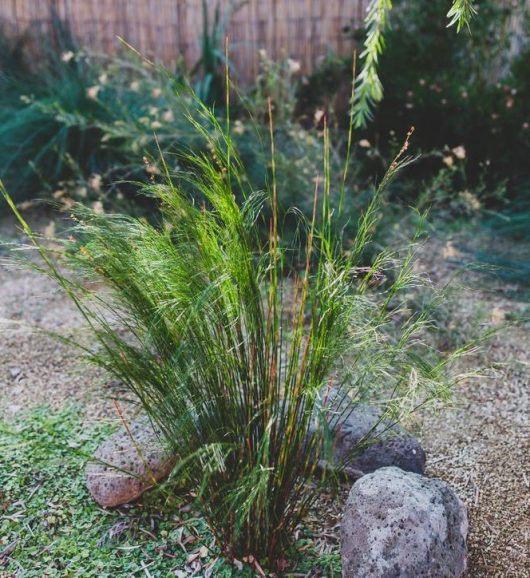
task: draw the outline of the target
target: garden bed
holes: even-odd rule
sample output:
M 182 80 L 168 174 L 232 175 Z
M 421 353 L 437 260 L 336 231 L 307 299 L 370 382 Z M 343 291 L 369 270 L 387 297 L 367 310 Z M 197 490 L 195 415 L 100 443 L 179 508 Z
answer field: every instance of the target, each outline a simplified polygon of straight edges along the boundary
M 86 576 L 110 576 L 119 571 L 134 575 L 192 575 L 194 570 L 210 571 L 210 576 L 245 575 L 222 561 L 202 520 L 196 516 L 192 496 L 179 497 L 181 503 L 176 515 L 163 513 L 164 493 L 156 493 L 136 505 L 108 512 L 93 504 L 84 486 L 83 469 L 86 457 L 106 434 L 120 424 L 112 398 L 123 396 L 116 383 L 96 369 L 86 366 L 75 353 L 51 338 L 31 330 L 32 324 L 63 333 L 83 335 L 83 324 L 73 305 L 44 278 L 28 271 L 13 271 L 1 266 L 0 279 L 3 291 L 0 313 L 2 336 L 0 347 L 0 407 L 3 428 L 19 429 L 23 444 L 9 443 L 0 463 L 1 519 L 0 566 L 8 577 L 24 569 L 24 576 L 60 576 L 66 572 Z M 524 428 L 529 406 L 528 393 L 529 371 L 528 326 L 516 322 L 509 330 L 499 333 L 483 353 L 480 363 L 493 364 L 495 372 L 463 382 L 455 394 L 454 407 L 423 416 L 420 436 L 428 455 L 428 475 L 439 477 L 451 484 L 468 507 L 470 516 L 470 558 L 468 575 L 473 578 L 524 577 L 530 564 L 528 545 L 530 522 L 525 505 L 529 491 L 530 473 L 523 468 L 530 444 Z M 346 492 L 334 496 L 323 494 L 301 530 L 291 555 L 290 576 L 331 576 L 340 574 L 339 537 L 340 511 Z M 487 289 L 467 291 L 459 298 L 459 317 L 452 322 L 461 327 L 479 311 L 493 325 L 507 318 L 521 319 L 527 305 L 505 297 L 498 286 L 490 283 Z M 449 273 L 454 256 L 445 242 L 431 241 L 425 249 L 423 264 L 435 279 L 441 280 Z M 3 224 L 1 238 L 14 237 L 10 220 Z M 132 406 L 124 401 L 119 404 L 126 410 Z M 49 224 L 45 220 L 37 226 L 43 229 Z

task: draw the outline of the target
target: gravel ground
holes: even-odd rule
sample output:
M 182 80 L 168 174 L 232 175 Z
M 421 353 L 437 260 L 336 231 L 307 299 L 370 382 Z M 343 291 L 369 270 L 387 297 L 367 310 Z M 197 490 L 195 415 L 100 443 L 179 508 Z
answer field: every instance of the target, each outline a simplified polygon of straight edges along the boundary
M 78 402 L 86 407 L 88 416 L 107 415 L 112 404 L 105 383 L 109 381 L 103 372 L 82 362 L 72 349 L 40 331 L 34 329 L 35 325 L 67 336 L 79 335 L 83 330 L 83 323 L 79 314 L 56 288 L 51 280 L 46 279 L 34 272 L 10 270 L 1 266 L 0 271 L 0 285 L 2 289 L 2 298 L 0 302 L 0 414 L 8 417 L 12 416 L 22 409 L 37 405 L 48 404 L 53 408 L 69 403 Z
M 424 417 L 422 427 L 421 439 L 428 456 L 427 475 L 443 479 L 452 485 L 467 506 L 470 520 L 468 576 L 474 578 L 530 578 L 530 330 L 527 322 L 512 325 L 500 331 L 478 358 L 468 360 L 469 365 L 484 366 L 491 368 L 478 378 L 465 380 L 456 392 L 453 407 Z M 467 317 L 479 309 L 488 316 L 491 324 L 502 324 L 505 319 L 525 313 L 528 319 L 528 305 L 506 298 L 491 286 L 488 292 L 481 290 L 463 293 L 460 297 L 459 307 L 464 325 Z
M 442 478 L 452 485 L 468 506 L 470 517 L 470 563 L 468 576 L 472 578 L 530 578 L 530 463 L 529 396 L 530 372 L 529 329 L 523 325 L 516 325 L 496 336 L 477 362 L 496 366 L 493 374 L 463 382 L 456 393 L 453 407 L 426 415 L 422 420 L 421 439 L 428 454 L 428 475 Z M 100 371 L 82 363 L 76 353 L 32 327 L 37 325 L 45 329 L 78 336 L 84 332 L 82 320 L 71 304 L 55 288 L 53 283 L 32 272 L 15 270 L 0 264 L 0 286 L 3 290 L 0 305 L 0 415 L 12 419 L 23 409 L 45 403 L 56 408 L 66 403 L 79 402 L 86 410 L 87 419 L 117 419 L 112 399 L 116 393 L 111 380 Z M 483 290 L 465 293 L 457 304 L 463 319 L 479 309 L 488 315 L 492 323 L 497 323 L 508 315 L 519 312 L 525 306 L 489 289 L 489 293 Z M 424 266 L 435 279 L 441 279 L 450 267 L 448 258 L 454 253 L 441 243 L 431 243 Z M 338 524 L 335 517 L 329 524 L 329 536 L 323 535 L 323 550 L 336 549 Z M 0 224 L 1 238 L 12 238 L 14 230 L 10 220 Z
M 67 403 L 77 403 L 85 409 L 87 419 L 118 419 L 112 399 L 113 383 L 104 372 L 85 363 L 76 351 L 38 329 L 82 339 L 85 331 L 81 316 L 72 304 L 59 290 L 53 281 L 33 271 L 17 268 L 0 261 L 0 415 L 10 419 L 23 409 L 45 404 L 55 409 Z M 9 242 L 18 241 L 17 231 L 11 219 L 3 219 L 0 223 L 0 241 Z M 36 231 L 44 232 L 51 222 L 42 216 L 32 225 Z M 8 251 L 2 250 L 0 257 L 5 257 Z

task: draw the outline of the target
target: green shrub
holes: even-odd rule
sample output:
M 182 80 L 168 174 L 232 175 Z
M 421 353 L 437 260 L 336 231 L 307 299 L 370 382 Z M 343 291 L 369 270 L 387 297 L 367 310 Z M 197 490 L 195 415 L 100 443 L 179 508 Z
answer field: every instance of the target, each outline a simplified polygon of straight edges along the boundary
M 381 55 L 385 52 L 387 33 L 389 26 L 389 16 L 393 6 L 392 0 L 372 0 L 368 5 L 365 20 L 365 31 L 362 50 L 360 54 L 360 69 L 356 77 L 356 88 L 351 100 L 354 126 L 358 128 L 365 127 L 368 121 L 372 119 L 374 105 L 383 99 L 383 87 L 379 74 L 379 62 Z M 463 28 L 468 28 L 471 21 L 478 12 L 472 0 L 453 0 L 447 13 L 447 4 L 444 5 L 444 13 L 438 22 L 430 29 L 431 34 L 438 29 L 445 15 L 449 21 L 447 28 L 455 27 L 458 33 Z M 424 7 L 404 2 L 406 9 L 414 9 L 422 11 Z M 413 22 L 413 17 L 406 15 L 406 23 Z
M 464 146 L 468 154 L 468 175 L 471 185 L 479 181 L 486 166 L 490 183 L 507 178 L 513 189 L 529 176 L 527 159 L 530 152 L 530 95 L 526 79 L 530 55 L 529 50 L 523 50 L 518 57 L 509 56 L 509 37 L 507 31 L 507 21 L 513 9 L 496 2 L 485 1 L 478 3 L 478 17 L 474 20 L 472 34 L 455 35 L 450 29 L 433 32 L 435 24 L 446 9 L 446 2 L 437 0 L 425 6 L 408 2 L 395 14 L 394 25 L 387 38 L 388 49 L 381 61 L 381 76 L 385 90 L 385 97 L 377 112 L 372 132 L 378 135 L 367 137 L 385 143 L 391 130 L 399 133 L 412 125 L 417 127 L 417 144 L 424 150 L 441 149 L 445 146 L 453 147 Z
M 476 193 L 475 189 L 496 188 L 503 182 L 509 199 L 525 192 L 530 178 L 527 160 L 530 150 L 530 89 L 527 73 L 530 61 L 528 33 L 523 34 L 522 47 L 518 53 L 513 49 L 509 23 L 515 11 L 521 11 L 521 18 L 528 18 L 520 3 L 510 5 L 484 0 L 475 4 L 478 12 L 470 33 L 457 34 L 454 29 L 439 26 L 447 10 L 446 0 L 418 3 L 403 0 L 395 3 L 390 25 L 385 34 L 386 45 L 378 66 L 378 71 L 384 91 L 384 97 L 374 110 L 373 122 L 357 135 L 360 140 L 365 138 L 377 148 L 383 159 L 391 158 L 396 134 L 402 134 L 412 126 L 416 126 L 415 144 L 429 157 L 414 166 L 407 177 L 416 180 L 414 200 L 421 191 L 418 181 L 431 178 L 434 172 L 444 169 L 443 154 L 431 155 L 431 151 L 443 152 L 461 146 L 466 150 L 466 187 Z M 352 69 L 351 60 L 328 57 L 300 93 L 298 113 L 311 115 L 319 107 L 341 111 L 346 108 Z M 488 206 L 498 208 L 500 204 L 490 197 Z M 336 121 L 344 127 L 345 115 L 339 114 Z M 357 42 L 362 42 L 363 33 L 354 35 Z M 522 24 L 523 33 L 529 29 Z
M 302 81 L 301 72 L 301 66 L 299 62 L 289 58 L 274 62 L 263 48 L 259 53 L 259 72 L 253 85 L 241 96 L 242 104 L 245 110 L 255 121 L 266 122 L 269 114 L 269 100 L 271 101 L 274 120 L 276 126 L 287 127 L 293 122 L 295 110 L 297 103 L 297 95 Z
M 84 349 L 87 357 L 121 379 L 137 397 L 181 457 L 174 475 L 185 472 L 195 485 L 205 516 L 227 557 L 253 555 L 277 567 L 297 525 L 318 493 L 309 483 L 320 458 L 328 456 L 331 437 L 344 417 L 362 400 L 379 405 L 384 416 L 400 420 L 417 407 L 449 393 L 445 369 L 462 351 L 439 358 L 418 337 L 429 322 L 428 307 L 414 312 L 402 307 L 406 291 L 415 285 L 412 251 L 402 257 L 385 252 L 376 256 L 371 267 L 359 267 L 359 260 L 371 241 L 384 188 L 407 159 L 400 159 L 406 145 L 390 167 L 357 227 L 357 234 L 345 253 L 335 210 L 331 210 L 329 147 L 324 152 L 322 179 L 314 184 L 314 204 L 310 221 L 300 217 L 299 228 L 306 233 L 286 243 L 279 218 L 275 158 L 272 153 L 271 184 L 267 194 L 252 191 L 243 181 L 244 171 L 232 140 L 210 112 L 203 108 L 201 122 L 191 121 L 212 156 L 199 152 L 186 154 L 187 172 L 145 187 L 145 192 L 161 201 L 162 219 L 158 226 L 128 216 L 94 213 L 80 205 L 75 212 L 77 223 L 62 253 L 77 277 L 64 276 L 46 249 L 41 246 L 4 190 L 4 195 L 43 258 L 45 270 L 75 302 L 100 344 L 99 350 Z M 264 245 L 258 227 L 265 203 L 270 203 L 269 238 Z M 89 281 L 102 280 L 110 290 L 97 293 Z M 235 186 L 247 191 L 240 205 L 234 196 Z M 388 277 L 383 293 L 373 293 L 370 288 L 383 282 Z M 293 254 L 298 256 L 301 268 L 287 266 Z
M 22 95 L 23 103 L 4 108 L 0 117 L 0 137 L 5 144 L 2 149 L 0 162 L 3 176 L 16 193 L 17 198 L 21 199 L 43 189 L 70 174 L 67 158 L 71 157 L 86 172 L 99 169 L 99 160 L 94 153 L 101 135 L 91 123 L 93 117 L 106 114 L 99 103 L 87 97 L 87 78 L 75 68 L 64 68 L 59 75 L 47 78 L 40 95 Z
M 3 73 L 0 78 L 0 137 L 4 144 L 0 151 L 0 174 L 10 186 L 15 197 L 21 200 L 42 191 L 48 191 L 60 179 L 71 175 L 73 165 L 79 166 L 87 173 L 96 170 L 101 161 L 95 152 L 100 135 L 93 122 L 94 118 L 104 118 L 107 113 L 97 99 L 91 98 L 90 87 L 97 82 L 98 70 L 87 56 L 81 52 L 65 23 L 60 20 L 54 10 L 49 8 L 54 32 L 49 38 L 40 33 L 27 33 L 24 39 L 34 50 L 39 49 L 39 67 L 31 65 L 24 46 L 18 51 L 21 42 L 4 30 L 1 43 L 14 48 L 4 54 Z
M 39 196 L 48 197 L 57 190 L 63 200 L 74 191 L 84 191 L 78 199 L 86 197 L 87 184 L 94 175 L 101 191 L 116 181 L 147 179 L 159 171 L 150 161 L 161 146 L 167 152 L 195 146 L 186 116 L 193 113 L 188 79 L 182 74 L 171 75 L 130 52 L 108 59 L 87 54 L 76 44 L 66 24 L 55 17 L 53 21 L 55 43 L 36 34 L 29 39 L 41 50 L 39 68 L 17 65 L 26 53 L 16 47 L 22 42 L 3 33 L 0 42 L 10 49 L 2 58 L 7 61 L 0 78 L 0 137 L 4 143 L 0 153 L 0 176 L 5 180 L 17 201 Z M 136 188 L 122 184 L 120 189 L 135 192 Z

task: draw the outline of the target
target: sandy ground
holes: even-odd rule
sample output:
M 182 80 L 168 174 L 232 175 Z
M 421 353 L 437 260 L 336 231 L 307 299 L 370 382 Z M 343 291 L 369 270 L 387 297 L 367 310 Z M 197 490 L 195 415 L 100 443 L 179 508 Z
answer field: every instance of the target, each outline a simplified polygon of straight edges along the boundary
M 465 380 L 455 393 L 455 402 L 451 408 L 428 414 L 423 418 L 420 438 L 428 454 L 428 475 L 442 478 L 452 485 L 468 507 L 470 518 L 469 550 L 470 560 L 468 576 L 472 578 L 530 577 L 530 329 L 521 323 L 497 335 L 477 362 L 495 366 L 495 371 L 477 379 Z M 116 391 L 111 379 L 102 372 L 83 363 L 77 353 L 44 334 L 34 330 L 34 325 L 69 335 L 82 335 L 84 331 L 82 321 L 72 305 L 49 281 L 32 272 L 10 269 L 0 264 L 0 415 L 13 419 L 22 409 L 42 404 L 58 407 L 66 403 L 78 402 L 85 408 L 87 419 L 118 419 L 112 399 Z M 490 289 L 487 293 L 484 289 L 464 294 L 459 305 L 463 317 L 472 315 L 478 308 L 495 323 L 512 313 L 520 312 L 526 306 Z M 444 243 L 432 243 L 424 267 L 430 271 L 431 263 L 448 262 Z M 10 222 L 0 223 L 0 238 L 14 238 L 14 230 Z M 442 277 L 448 266 L 432 270 L 435 277 Z

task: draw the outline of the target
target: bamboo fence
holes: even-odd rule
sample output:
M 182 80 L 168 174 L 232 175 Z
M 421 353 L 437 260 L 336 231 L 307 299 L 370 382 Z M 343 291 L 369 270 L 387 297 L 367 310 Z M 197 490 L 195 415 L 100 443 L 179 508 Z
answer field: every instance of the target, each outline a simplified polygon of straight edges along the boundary
M 154 58 L 172 67 L 180 60 L 191 68 L 199 59 L 203 25 L 203 0 L 0 0 L 0 20 L 19 33 L 31 28 L 47 33 L 51 32 L 52 22 L 50 4 L 54 7 L 59 17 L 67 22 L 80 44 L 98 53 L 111 53 L 120 47 L 118 35 L 148 57 Z M 322 56 L 329 52 L 337 54 L 351 53 L 353 47 L 350 31 L 362 25 L 369 0 L 248 0 L 244 3 L 237 0 L 207 0 L 210 29 L 216 7 L 219 3 L 221 15 L 230 16 L 225 32 L 229 39 L 231 59 L 241 81 L 250 80 L 256 75 L 259 62 L 258 50 L 263 49 L 275 60 L 287 57 L 299 61 L 304 72 L 310 72 Z

